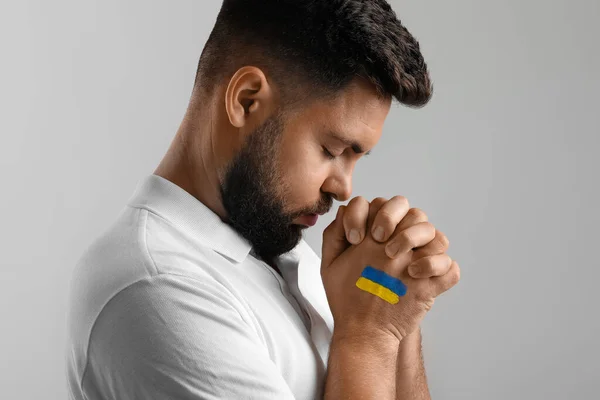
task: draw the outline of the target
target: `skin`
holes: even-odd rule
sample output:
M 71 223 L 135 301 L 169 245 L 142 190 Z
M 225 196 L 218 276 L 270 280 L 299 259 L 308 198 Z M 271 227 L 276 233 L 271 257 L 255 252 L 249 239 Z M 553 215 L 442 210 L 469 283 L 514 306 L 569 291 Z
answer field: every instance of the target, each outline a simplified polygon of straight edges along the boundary
M 357 161 L 379 141 L 384 123 L 391 107 L 391 98 L 379 98 L 372 84 L 357 78 L 334 100 L 317 100 L 289 114 L 275 144 L 261 148 L 264 152 L 265 165 L 275 178 L 270 180 L 264 175 L 265 196 L 270 196 L 280 209 L 273 208 L 273 215 L 288 234 L 288 246 L 301 236 L 303 213 L 325 213 L 331 208 L 332 200 L 347 201 L 352 194 L 352 175 Z M 219 86 L 210 97 L 196 88 L 179 129 L 167 152 L 154 173 L 178 185 L 199 200 L 227 223 L 232 224 L 223 195 L 229 172 L 253 133 L 259 132 L 278 116 L 281 102 L 278 88 L 271 83 L 260 68 L 247 66 L 238 70 L 229 81 Z M 358 244 L 369 234 L 379 242 L 388 242 L 385 250 L 398 250 L 397 254 L 387 253 L 393 258 L 411 249 L 398 248 L 398 243 L 406 243 L 409 237 L 429 237 L 429 243 L 412 251 L 412 262 L 416 268 L 408 271 L 415 279 L 445 275 L 455 263 L 445 253 L 448 247 L 448 238 L 429 224 L 423 211 L 409 208 L 405 198 L 397 196 L 389 200 L 378 197 L 370 202 L 361 197 L 354 198 L 345 206 L 341 206 L 337 216 L 343 220 L 345 237 L 339 239 L 339 246 Z M 396 383 L 398 399 L 429 399 L 421 355 L 419 330 L 403 338 L 398 349 Z M 283 247 L 266 246 L 264 259 L 279 273 L 271 258 Z M 334 137 L 331 132 L 337 133 L 341 140 Z M 354 142 L 359 148 L 344 142 Z
M 410 208 L 408 200 L 403 196 L 396 196 L 388 200 L 381 197 L 376 198 L 369 203 L 364 198 L 356 197 L 347 206 L 341 206 L 342 210 L 338 216 L 343 222 L 346 243 L 342 246 L 350 246 L 351 243 L 347 240 L 349 229 L 357 228 L 364 239 L 367 233 L 376 241 L 386 244 L 386 254 L 391 254 L 388 249 L 393 248 L 406 237 L 408 242 L 422 240 L 426 245 L 409 249 L 400 248 L 397 253 L 392 254 L 392 258 L 402 257 L 402 253 L 411 252 L 408 273 L 414 278 L 445 277 L 453 272 L 457 274 L 456 283 L 460 278 L 460 270 L 457 262 L 451 259 L 446 253 L 449 247 L 449 241 L 445 235 L 430 224 L 427 215 L 419 208 Z M 430 396 L 427 385 L 421 347 L 421 331 L 417 329 L 402 340 L 398 348 L 396 363 L 396 399 L 429 400 Z M 375 234 L 377 227 L 382 227 L 381 237 Z
M 422 210 L 410 207 L 407 199 L 402 196 L 396 196 L 391 199 L 377 198 L 369 203 L 358 196 L 347 205 L 339 207 L 335 220 L 324 230 L 321 273 L 325 286 L 329 287 L 328 296 L 334 317 L 338 313 L 332 342 L 333 362 L 329 366 L 329 373 L 334 379 L 328 381 L 326 398 L 372 397 L 401 400 L 430 399 L 422 358 L 420 327 L 411 322 L 409 330 L 399 331 L 395 329 L 409 328 L 405 323 L 407 318 L 418 322 L 433 303 L 432 295 L 443 293 L 455 285 L 460 278 L 460 271 L 457 263 L 444 254 L 449 245 L 447 238 L 432 225 Z M 400 276 L 399 268 L 408 272 L 415 282 L 406 282 L 416 290 L 419 285 L 422 291 L 419 300 L 427 303 L 424 310 L 419 311 L 420 307 L 409 306 L 410 312 L 397 314 L 394 310 L 376 301 L 368 302 L 354 300 L 349 308 L 345 300 L 350 294 L 346 287 L 334 284 L 347 276 L 342 271 L 356 268 L 354 260 L 366 252 L 381 265 L 389 264 L 380 259 L 387 256 L 385 248 L 396 243 L 400 243 L 399 252 L 393 257 L 398 260 L 386 267 L 397 272 L 394 276 Z M 366 247 L 357 252 L 361 246 L 350 243 L 347 236 L 348 221 L 353 219 L 364 222 L 358 227 L 364 227 Z M 389 241 L 377 241 L 372 233 L 377 226 L 387 226 L 384 240 L 390 237 Z M 397 362 L 394 375 L 387 366 L 393 358 Z M 384 244 L 374 254 L 369 242 Z M 368 389 L 360 382 L 369 381 Z M 363 318 L 370 314 L 369 322 Z M 359 318 L 354 321 L 353 314 Z
M 372 84 L 360 79 L 351 82 L 341 95 L 332 100 L 318 99 L 291 111 L 287 110 L 283 124 L 274 122 L 283 118 L 279 113 L 281 106 L 279 92 L 260 69 L 249 66 L 237 71 L 226 85 L 221 85 L 211 98 L 203 97 L 199 90 L 195 91 L 181 126 L 169 150 L 154 173 L 177 184 L 205 204 L 225 222 L 230 224 L 253 244 L 261 258 L 276 269 L 273 258 L 292 249 L 301 238 L 303 214 L 328 212 L 333 200 L 348 201 L 352 191 L 352 174 L 357 161 L 379 141 L 384 122 L 391 105 L 391 98 L 379 98 Z M 261 138 L 276 137 L 271 143 Z M 249 180 L 244 174 L 249 171 L 253 174 Z
M 288 187 L 284 211 L 291 212 L 314 207 L 325 193 L 340 201 L 349 200 L 352 190 L 351 178 L 356 163 L 361 155 L 329 136 L 328 132 L 334 130 L 340 132 L 345 138 L 357 141 L 366 150 L 373 148 L 380 138 L 384 121 L 390 111 L 391 99 L 379 100 L 373 87 L 361 80 L 355 80 L 336 101 L 317 101 L 290 116 L 281 141 L 280 154 L 276 154 L 281 171 L 282 181 L 277 188 L 279 195 Z M 227 87 L 222 87 L 204 107 L 199 106 L 199 99 L 193 96 L 183 121 L 171 146 L 154 173 L 171 180 L 196 197 L 225 221 L 227 217 L 218 192 L 223 176 L 223 170 L 242 146 L 247 136 L 273 114 L 279 105 L 277 90 L 268 81 L 260 69 L 253 67 L 244 67 L 235 74 Z M 324 152 L 323 145 L 338 157 L 333 160 L 329 159 Z

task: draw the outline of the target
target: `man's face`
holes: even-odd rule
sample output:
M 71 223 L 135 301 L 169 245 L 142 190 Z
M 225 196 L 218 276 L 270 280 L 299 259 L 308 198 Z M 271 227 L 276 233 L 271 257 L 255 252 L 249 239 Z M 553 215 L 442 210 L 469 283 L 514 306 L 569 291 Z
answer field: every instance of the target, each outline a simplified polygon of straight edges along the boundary
M 351 194 L 351 178 L 356 161 L 367 151 L 374 147 L 380 137 L 384 121 L 390 109 L 391 99 L 379 100 L 370 84 L 356 80 L 337 100 L 315 102 L 290 116 L 285 121 L 278 115 L 273 116 L 246 137 L 246 142 L 228 166 L 221 188 L 223 205 L 228 215 L 228 223 L 251 243 L 259 256 L 267 261 L 293 249 L 299 242 L 309 214 L 324 214 L 331 208 L 333 199 L 344 201 L 349 199 Z

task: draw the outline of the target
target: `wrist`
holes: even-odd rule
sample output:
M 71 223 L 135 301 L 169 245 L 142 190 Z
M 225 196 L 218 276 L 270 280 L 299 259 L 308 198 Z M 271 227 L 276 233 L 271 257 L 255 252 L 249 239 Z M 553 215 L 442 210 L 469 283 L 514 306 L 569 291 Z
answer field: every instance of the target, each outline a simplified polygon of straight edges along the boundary
M 334 329 L 332 337 L 332 343 L 340 344 L 346 346 L 355 346 L 367 348 L 386 353 L 390 353 L 397 354 L 398 352 L 401 341 L 393 335 L 378 331 L 350 330 Z
M 398 345 L 398 340 L 387 335 L 380 335 L 376 332 L 371 332 L 341 331 L 338 326 L 334 330 L 330 347 L 324 395 L 324 399 L 338 400 L 354 398 L 361 399 L 386 399 L 390 400 L 396 398 L 395 388 L 396 370 L 394 366 L 397 359 Z
M 422 336 L 421 338 L 420 326 L 400 341 L 398 352 L 397 367 L 403 369 L 420 368 L 422 364 L 422 348 L 421 344 Z

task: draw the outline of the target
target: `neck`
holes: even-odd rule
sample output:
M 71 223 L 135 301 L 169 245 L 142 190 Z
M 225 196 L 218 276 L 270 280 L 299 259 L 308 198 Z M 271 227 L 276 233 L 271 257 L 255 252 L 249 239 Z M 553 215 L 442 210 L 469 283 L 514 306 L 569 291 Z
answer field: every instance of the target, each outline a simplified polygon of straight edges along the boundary
M 210 115 L 198 116 L 193 116 L 189 109 L 183 121 L 167 152 L 154 172 L 154 174 L 162 177 L 181 187 L 209 208 L 223 220 L 227 217 L 222 203 L 220 192 L 220 182 L 217 165 L 215 161 L 219 159 L 214 152 L 215 148 L 213 142 Z M 203 124 L 199 121 L 209 121 Z

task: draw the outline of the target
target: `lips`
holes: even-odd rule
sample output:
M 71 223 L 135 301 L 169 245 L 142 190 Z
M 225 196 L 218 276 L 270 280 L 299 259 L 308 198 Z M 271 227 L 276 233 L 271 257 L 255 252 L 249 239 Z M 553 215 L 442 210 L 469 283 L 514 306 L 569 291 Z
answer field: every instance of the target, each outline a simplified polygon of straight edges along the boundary
M 319 215 L 317 214 L 308 214 L 304 215 L 299 218 L 299 222 L 307 226 L 314 226 L 316 223 L 318 219 Z

